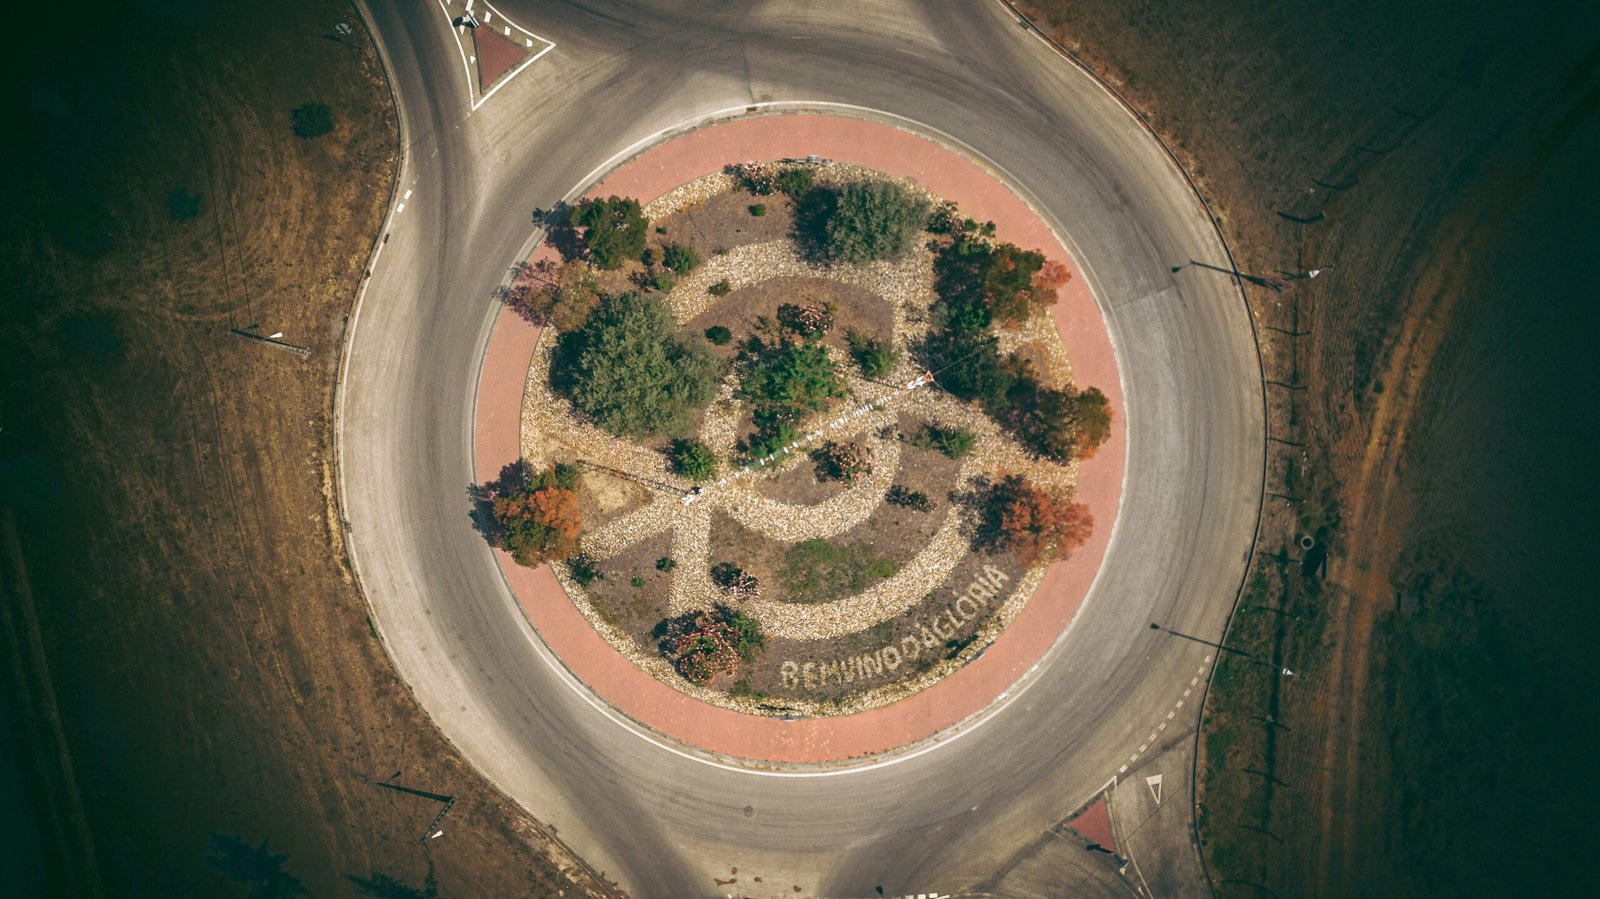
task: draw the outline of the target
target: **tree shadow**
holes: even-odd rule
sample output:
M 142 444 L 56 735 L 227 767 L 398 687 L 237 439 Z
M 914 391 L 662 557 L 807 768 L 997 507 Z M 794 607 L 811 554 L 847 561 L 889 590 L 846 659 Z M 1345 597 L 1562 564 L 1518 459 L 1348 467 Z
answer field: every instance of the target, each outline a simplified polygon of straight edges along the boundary
M 549 209 L 535 209 L 532 216 L 533 222 L 544 227 L 546 231 L 546 242 L 560 254 L 564 261 L 573 261 L 587 257 L 587 247 L 578 229 L 573 222 L 573 210 L 569 203 L 561 202 Z
M 205 857 L 206 864 L 235 884 L 247 888 L 247 895 L 253 899 L 309 895 L 309 890 L 296 878 L 281 869 L 288 856 L 270 853 L 267 839 L 254 846 L 237 836 L 212 833 L 210 850 Z

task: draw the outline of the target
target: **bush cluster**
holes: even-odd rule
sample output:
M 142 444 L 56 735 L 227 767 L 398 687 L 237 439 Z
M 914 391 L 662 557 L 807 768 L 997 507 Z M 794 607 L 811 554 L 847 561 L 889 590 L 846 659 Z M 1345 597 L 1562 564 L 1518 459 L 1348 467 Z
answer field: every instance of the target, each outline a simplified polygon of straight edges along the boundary
M 893 182 L 875 181 L 857 181 L 835 188 L 812 188 L 799 203 L 797 219 L 801 237 L 812 243 L 819 257 L 829 262 L 862 265 L 877 261 L 901 259 L 914 246 L 916 234 L 925 227 L 929 210 L 928 202 Z
M 873 457 L 870 449 L 854 442 L 842 443 L 827 441 L 814 454 L 818 477 L 822 480 L 839 480 L 848 485 L 854 485 L 858 479 L 869 475 L 873 468 Z
M 719 605 L 710 611 L 699 611 L 663 622 L 658 628 L 661 633 L 660 650 L 680 674 L 691 682 L 702 685 L 709 683 L 719 675 L 735 673 L 741 662 L 751 661 L 765 642 L 758 624 L 750 617 Z
M 779 452 L 798 438 L 797 424 L 807 413 L 824 408 L 829 399 L 845 395 L 845 384 L 839 376 L 826 346 L 819 343 L 795 343 L 784 341 L 774 345 L 761 345 L 757 347 L 739 389 L 740 396 L 754 404 L 754 421 L 757 431 L 746 443 L 751 458 L 759 458 Z
M 819 305 L 802 305 L 790 303 L 779 304 L 775 314 L 779 325 L 786 332 L 807 341 L 821 338 L 833 328 L 835 320 L 835 307 L 830 303 Z
M 937 327 L 922 345 L 926 361 L 946 390 L 962 399 L 978 403 L 1034 454 L 1061 462 L 1091 454 L 1109 435 L 1110 411 L 1103 393 L 1093 388 L 1080 391 L 1045 387 L 1034 368 L 1018 355 L 1002 356 L 997 338 L 990 328 L 992 322 L 1018 323 L 1055 301 L 1055 290 L 1071 277 L 1063 265 L 1046 262 L 1041 254 L 964 235 L 944 246 L 936 261 L 936 286 L 939 296 L 933 311 Z

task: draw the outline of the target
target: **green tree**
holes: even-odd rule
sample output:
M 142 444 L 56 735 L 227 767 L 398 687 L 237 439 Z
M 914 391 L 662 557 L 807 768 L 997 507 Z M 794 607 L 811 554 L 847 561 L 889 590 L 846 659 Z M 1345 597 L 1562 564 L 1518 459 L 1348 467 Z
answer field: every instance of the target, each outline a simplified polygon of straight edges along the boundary
M 565 337 L 552 374 L 552 383 L 608 432 L 624 436 L 647 437 L 680 433 L 688 426 L 694 412 L 710 403 L 721 366 L 703 346 L 687 346 L 676 337 L 677 324 L 666 304 L 654 296 L 625 294 L 605 300 L 582 328 Z
M 574 223 L 585 228 L 583 241 L 597 267 L 607 270 L 615 270 L 628 260 L 640 257 L 644 249 L 648 230 L 648 223 L 637 200 L 613 196 L 608 198 L 588 201 L 579 206 L 573 218 Z
M 929 209 L 928 202 L 893 182 L 864 181 L 848 183 L 838 190 L 835 206 L 823 229 L 822 251 L 827 260 L 860 265 L 880 260 L 895 260 L 903 257 L 913 244 L 914 236 L 926 225 Z
M 311 139 L 328 134 L 334 129 L 331 108 L 322 102 L 308 102 L 291 110 L 292 128 L 295 135 L 303 139 Z
M 941 387 L 961 399 L 980 402 L 991 415 L 1005 408 L 1016 376 L 1000 356 L 998 338 L 986 330 L 962 329 L 948 329 L 931 334 L 925 347 L 929 366 L 935 373 Z
M 715 456 L 706 444 L 695 441 L 679 439 L 673 441 L 670 453 L 671 462 L 674 470 L 696 482 L 707 480 L 716 475 L 717 463 Z
M 768 407 L 781 418 L 785 412 L 793 417 L 823 408 L 828 399 L 844 395 L 845 387 L 826 346 L 820 343 L 785 343 L 761 355 L 751 366 L 741 384 L 741 393 L 761 406 Z

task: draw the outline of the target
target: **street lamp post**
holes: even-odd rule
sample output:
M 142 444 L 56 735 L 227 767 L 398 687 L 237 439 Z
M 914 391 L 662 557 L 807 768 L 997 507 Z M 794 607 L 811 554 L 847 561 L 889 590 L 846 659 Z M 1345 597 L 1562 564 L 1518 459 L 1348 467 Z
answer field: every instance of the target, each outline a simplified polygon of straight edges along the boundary
M 1217 642 L 1207 640 L 1163 627 L 1156 623 L 1152 622 L 1149 627 L 1153 630 L 1163 631 L 1171 635 L 1213 647 L 1222 651 L 1241 656 L 1263 666 L 1276 669 L 1281 676 L 1295 676 L 1295 672 L 1286 667 L 1281 667 L 1270 661 L 1246 652 L 1229 647 Z

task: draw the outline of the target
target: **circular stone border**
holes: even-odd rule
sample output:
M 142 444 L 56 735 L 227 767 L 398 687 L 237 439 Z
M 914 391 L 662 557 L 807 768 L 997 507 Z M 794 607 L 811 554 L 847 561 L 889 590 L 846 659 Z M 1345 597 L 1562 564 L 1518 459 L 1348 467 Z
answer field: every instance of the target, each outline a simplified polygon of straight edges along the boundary
M 607 705 L 658 735 L 719 756 L 773 764 L 815 764 L 863 758 L 939 737 L 997 704 L 1064 634 L 1084 601 L 1108 546 L 1121 493 L 1126 451 L 1122 392 L 1115 356 L 1106 326 L 1082 273 L 1056 233 L 998 176 L 971 159 L 917 134 L 865 119 L 829 115 L 778 113 L 713 123 L 667 137 L 624 162 L 588 189 L 585 196 L 623 195 L 647 203 L 730 163 L 815 156 L 864 166 L 914 180 L 958 204 L 968 216 L 993 221 L 1006 239 L 1067 265 L 1074 274 L 1051 311 L 1079 383 L 1101 387 L 1114 409 L 1112 433 L 1097 455 L 1081 462 L 1077 501 L 1088 505 L 1097 525 L 1089 540 L 1067 560 L 1050 565 L 1030 601 L 983 655 L 936 684 L 897 703 L 846 716 L 784 720 L 743 714 L 698 701 L 651 676 L 615 650 L 574 606 L 547 565 L 532 570 L 518 565 L 502 550 L 494 555 L 528 622 L 564 666 Z M 495 322 L 480 375 L 475 412 L 474 453 L 476 480 L 487 481 L 520 455 L 521 396 L 540 331 L 503 307 Z M 553 251 L 542 245 L 534 257 Z

